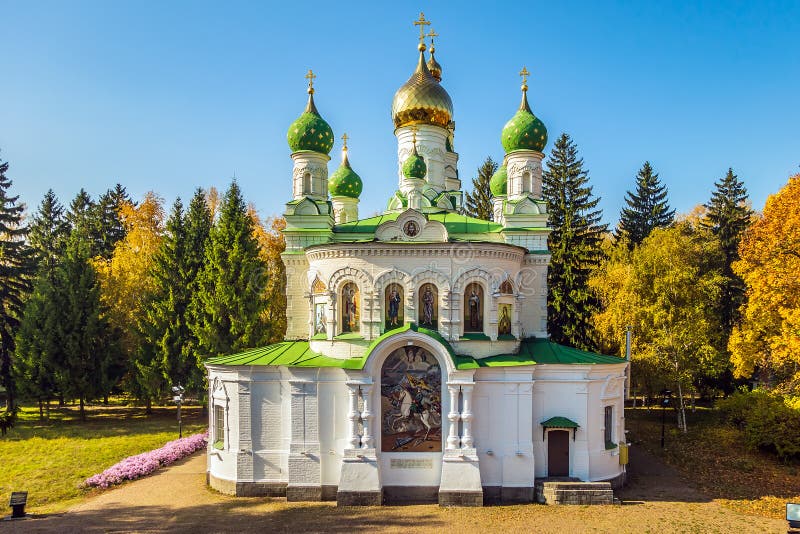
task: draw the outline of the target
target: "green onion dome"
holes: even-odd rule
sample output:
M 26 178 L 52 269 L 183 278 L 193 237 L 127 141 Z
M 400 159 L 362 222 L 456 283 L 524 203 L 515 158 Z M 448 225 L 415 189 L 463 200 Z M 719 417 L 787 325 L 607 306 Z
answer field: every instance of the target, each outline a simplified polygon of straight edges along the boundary
M 287 133 L 287 140 L 292 153 L 305 150 L 328 154 L 334 145 L 334 138 L 332 130 L 328 123 L 321 117 L 314 104 L 313 97 L 314 88 L 309 88 L 309 97 L 306 109 L 290 126 Z
M 493 175 L 490 180 L 490 189 L 493 196 L 503 196 L 507 195 L 507 170 L 505 165 L 501 165 Z
M 417 154 L 416 145 L 415 145 L 412 153 L 403 164 L 402 168 L 404 176 L 408 178 L 413 178 L 424 179 L 427 172 L 427 167 L 422 157 Z
M 350 166 L 347 155 L 347 150 L 344 148 L 342 162 L 339 168 L 333 173 L 329 179 L 328 186 L 329 192 L 332 197 L 343 196 L 357 199 L 361 194 L 363 187 L 363 183 L 360 177 Z
M 507 122 L 502 131 L 501 138 L 501 142 L 506 153 L 522 149 L 542 152 L 547 143 L 547 131 L 544 124 L 532 112 L 528 104 L 526 93 L 527 93 L 527 85 L 522 86 L 523 91 L 522 100 L 520 107 L 516 114 Z

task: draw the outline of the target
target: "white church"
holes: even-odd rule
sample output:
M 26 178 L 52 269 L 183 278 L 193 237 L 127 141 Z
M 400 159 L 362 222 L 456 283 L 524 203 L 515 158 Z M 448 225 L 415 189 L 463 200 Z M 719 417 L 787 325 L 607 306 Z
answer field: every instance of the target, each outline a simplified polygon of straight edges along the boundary
M 462 216 L 462 192 L 454 141 L 453 104 L 442 83 L 442 68 L 434 57 L 433 31 L 423 34 L 429 22 L 420 15 L 419 59 L 412 75 L 394 94 L 391 113 L 397 144 L 398 187 L 381 215 L 359 219 L 359 196 L 364 185 L 348 159 L 345 135 L 341 165 L 329 176 L 328 165 L 335 135 L 314 104 L 313 72 L 308 73 L 308 104 L 286 135 L 293 159 L 292 198 L 286 205 L 287 332 L 284 342 L 208 360 L 210 435 L 208 450 L 208 482 L 213 489 L 240 496 L 280 496 L 299 501 L 335 500 L 341 505 L 366 505 L 410 501 L 472 506 L 500 502 L 533 502 L 536 483 L 541 480 L 610 481 L 616 488 L 625 478 L 623 387 L 627 362 L 621 358 L 585 352 L 550 342 L 546 328 L 548 208 L 542 198 L 542 165 L 548 132 L 528 104 L 524 68 L 521 105 L 500 133 L 505 159 L 492 179 L 493 222 Z

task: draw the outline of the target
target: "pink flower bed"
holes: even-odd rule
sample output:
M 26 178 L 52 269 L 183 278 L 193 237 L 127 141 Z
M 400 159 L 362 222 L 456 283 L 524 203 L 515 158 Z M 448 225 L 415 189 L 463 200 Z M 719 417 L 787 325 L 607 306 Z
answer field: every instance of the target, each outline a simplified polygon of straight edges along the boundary
M 112 485 L 121 483 L 126 480 L 133 480 L 148 475 L 163 466 L 168 465 L 193 453 L 198 450 L 205 448 L 209 432 L 205 432 L 169 442 L 162 447 L 148 452 L 129 457 L 112 466 L 101 473 L 89 477 L 84 484 L 89 487 L 97 487 L 106 488 Z

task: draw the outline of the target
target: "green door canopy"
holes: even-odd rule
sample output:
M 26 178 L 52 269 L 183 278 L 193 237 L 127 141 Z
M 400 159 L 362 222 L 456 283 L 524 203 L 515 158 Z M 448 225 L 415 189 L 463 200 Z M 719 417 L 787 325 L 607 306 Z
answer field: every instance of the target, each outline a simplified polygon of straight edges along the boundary
M 500 367 L 529 366 L 541 364 L 565 364 L 582 365 L 605 364 L 626 364 L 623 358 L 592 353 L 556 344 L 547 339 L 532 338 L 523 340 L 520 344 L 520 351 L 515 354 L 502 354 L 480 359 L 470 356 L 457 354 L 445 338 L 438 331 L 419 327 L 414 323 L 410 323 L 390 331 L 373 340 L 361 356 L 345 359 L 332 358 L 318 353 L 311 350 L 309 340 L 287 341 L 249 350 L 231 355 L 211 357 L 205 361 L 205 365 L 246 366 L 327 367 L 357 370 L 361 370 L 374 349 L 383 341 L 391 337 L 411 330 L 427 336 L 444 347 L 458 370 L 466 370 L 484 367 Z
M 566 417 L 556 416 L 558 417 L 552 417 L 540 423 L 543 428 L 543 441 L 545 440 L 545 436 L 547 428 L 566 429 L 573 429 L 573 441 L 575 441 L 576 432 L 579 427 L 579 424 Z

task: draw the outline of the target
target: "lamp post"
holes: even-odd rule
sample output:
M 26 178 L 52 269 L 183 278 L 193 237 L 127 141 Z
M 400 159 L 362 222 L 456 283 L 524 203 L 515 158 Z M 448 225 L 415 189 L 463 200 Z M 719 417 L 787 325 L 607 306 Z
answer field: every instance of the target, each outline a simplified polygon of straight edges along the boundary
M 665 388 L 662 392 L 662 402 L 661 400 L 662 408 L 662 416 L 661 439 L 661 448 L 664 449 L 665 443 L 665 415 L 666 409 L 670 402 L 671 391 Z
M 177 406 L 177 419 L 179 431 L 179 438 L 182 438 L 182 427 L 181 410 L 183 398 L 184 388 L 179 384 L 171 388 L 174 394 L 173 399 Z

